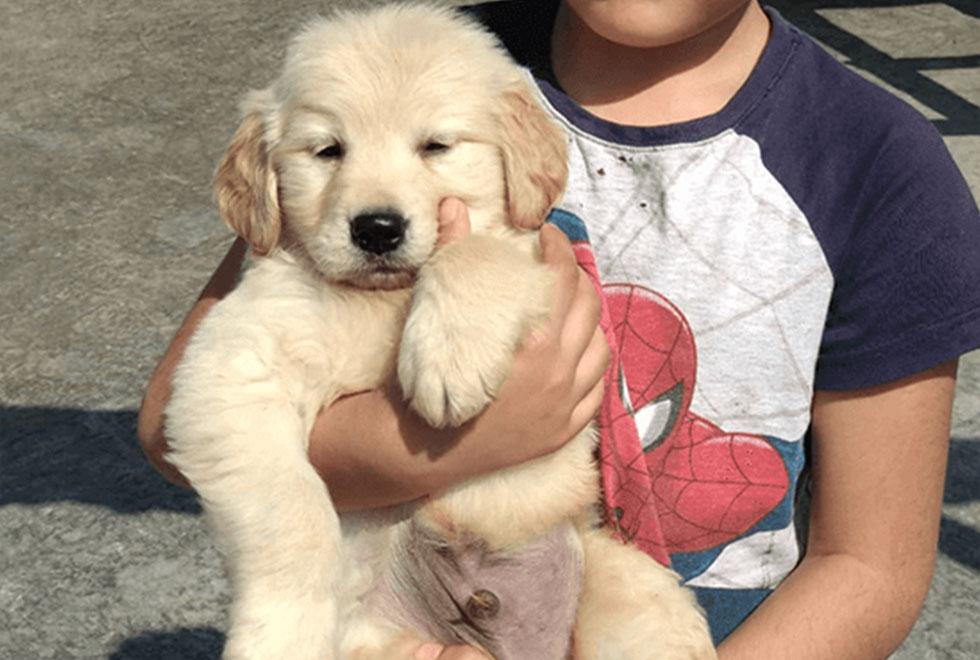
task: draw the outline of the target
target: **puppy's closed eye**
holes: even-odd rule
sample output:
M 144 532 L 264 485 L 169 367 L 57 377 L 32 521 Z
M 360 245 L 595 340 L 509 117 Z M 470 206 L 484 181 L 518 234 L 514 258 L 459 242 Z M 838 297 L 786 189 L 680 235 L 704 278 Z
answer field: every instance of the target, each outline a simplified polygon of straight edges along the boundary
M 339 143 L 334 143 L 319 150 L 315 154 L 317 158 L 328 160 L 334 160 L 342 158 L 345 154 L 345 149 L 343 145 Z
M 445 141 L 437 139 L 431 139 L 423 142 L 420 146 L 420 151 L 423 156 L 430 156 L 440 154 L 448 151 L 451 147 L 448 141 Z

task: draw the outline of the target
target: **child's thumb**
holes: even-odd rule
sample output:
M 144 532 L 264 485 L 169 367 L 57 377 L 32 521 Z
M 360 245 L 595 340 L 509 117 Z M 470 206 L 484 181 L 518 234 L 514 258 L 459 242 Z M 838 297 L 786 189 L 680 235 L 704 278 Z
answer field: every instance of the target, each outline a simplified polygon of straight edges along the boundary
M 464 202 L 457 197 L 447 197 L 440 202 L 438 209 L 438 221 L 439 235 L 435 247 L 441 247 L 466 237 L 470 232 L 470 225 L 468 211 Z

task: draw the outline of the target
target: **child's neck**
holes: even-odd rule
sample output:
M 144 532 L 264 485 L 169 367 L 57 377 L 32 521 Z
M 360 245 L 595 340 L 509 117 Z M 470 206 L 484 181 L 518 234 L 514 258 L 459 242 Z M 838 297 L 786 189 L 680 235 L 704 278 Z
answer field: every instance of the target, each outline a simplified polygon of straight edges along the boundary
M 557 17 L 551 44 L 552 64 L 557 80 L 569 96 L 591 113 L 605 120 L 625 125 L 656 126 L 698 119 L 718 112 L 730 101 L 751 74 L 768 40 L 770 25 L 768 18 L 757 2 L 751 2 L 703 32 L 677 43 L 655 48 L 635 48 L 608 41 L 591 30 L 563 2 Z

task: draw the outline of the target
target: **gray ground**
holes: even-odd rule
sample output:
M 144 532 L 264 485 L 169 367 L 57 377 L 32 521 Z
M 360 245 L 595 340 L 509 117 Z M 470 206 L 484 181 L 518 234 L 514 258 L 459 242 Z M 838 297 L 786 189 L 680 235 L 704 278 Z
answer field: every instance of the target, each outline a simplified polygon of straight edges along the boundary
M 217 658 L 228 590 L 194 497 L 161 481 L 143 460 L 134 438 L 135 412 L 148 374 L 189 304 L 230 240 L 210 202 L 209 179 L 232 129 L 241 92 L 270 81 L 288 32 L 331 0 L 240 1 L 0 0 L 0 299 L 0 659 L 45 658 Z M 937 124 L 976 192 L 980 193 L 980 24 L 977 0 L 930 2 L 896 1 L 782 3 L 785 13 L 863 74 L 905 97 Z M 962 359 L 937 571 L 931 595 L 916 629 L 895 657 L 903 660 L 976 659 L 980 652 L 980 352 Z M 340 6 L 373 5 L 371 0 L 337 2 Z

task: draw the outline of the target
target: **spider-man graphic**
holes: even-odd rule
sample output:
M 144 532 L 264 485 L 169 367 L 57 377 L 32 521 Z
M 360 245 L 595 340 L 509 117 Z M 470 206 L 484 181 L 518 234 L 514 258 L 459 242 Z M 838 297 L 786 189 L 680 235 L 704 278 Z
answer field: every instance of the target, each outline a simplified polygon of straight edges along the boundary
M 701 552 L 728 543 L 751 529 L 784 501 L 790 489 L 790 477 L 783 455 L 770 440 L 762 436 L 727 431 L 691 411 L 697 364 L 694 336 L 683 314 L 663 296 L 638 284 L 603 284 L 603 327 L 614 357 L 606 379 L 607 394 L 599 417 L 603 436 L 598 453 L 608 522 L 622 535 L 667 565 L 672 554 Z M 580 265 L 598 282 L 598 272 L 580 220 L 567 212 L 555 211 L 549 219 L 570 236 Z

